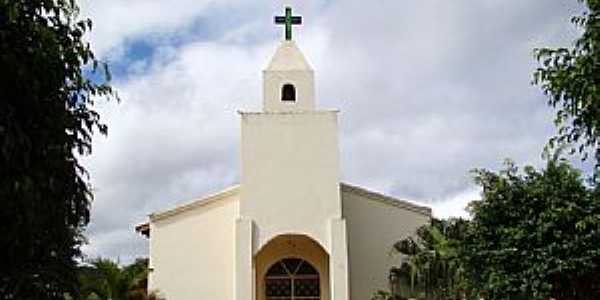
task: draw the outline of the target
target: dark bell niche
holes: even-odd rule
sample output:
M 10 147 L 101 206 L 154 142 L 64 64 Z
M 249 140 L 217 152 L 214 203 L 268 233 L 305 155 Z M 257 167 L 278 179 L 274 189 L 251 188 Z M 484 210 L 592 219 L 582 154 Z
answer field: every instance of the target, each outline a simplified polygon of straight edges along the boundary
M 295 87 L 291 84 L 284 84 L 282 88 L 282 94 L 281 92 L 282 97 L 281 100 L 284 101 L 296 101 L 296 94 Z

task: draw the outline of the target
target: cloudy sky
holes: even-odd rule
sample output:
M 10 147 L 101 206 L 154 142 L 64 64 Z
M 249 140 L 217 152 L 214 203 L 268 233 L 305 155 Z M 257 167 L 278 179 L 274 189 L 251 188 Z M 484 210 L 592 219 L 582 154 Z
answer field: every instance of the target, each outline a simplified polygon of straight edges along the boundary
M 569 24 L 569 18 L 582 10 L 575 0 L 466 0 L 444 1 L 422 0 L 267 1 L 223 0 L 87 0 L 82 3 L 82 15 L 94 19 L 94 28 L 90 38 L 97 55 L 110 63 L 122 102 L 101 103 L 98 108 L 109 127 L 109 136 L 96 136 L 93 156 L 85 158 L 96 196 L 92 209 L 92 220 L 87 232 L 90 243 L 84 249 L 89 257 L 108 256 L 126 262 L 137 256 L 147 255 L 147 241 L 134 233 L 133 226 L 144 221 L 149 213 L 168 208 L 237 183 L 239 176 L 239 110 L 259 110 L 261 102 L 261 74 L 282 37 L 282 28 L 272 25 L 272 15 L 281 14 L 286 3 L 304 17 L 304 24 L 295 30 L 294 37 L 316 72 L 318 105 L 322 108 L 340 108 L 340 129 L 342 176 L 344 181 L 403 198 L 422 202 L 432 206 L 437 216 L 464 215 L 464 204 L 480 195 L 468 171 L 474 168 L 498 169 L 506 157 L 520 164 L 542 165 L 540 154 L 546 139 L 553 134 L 552 115 L 539 88 L 529 85 L 535 65 L 532 48 L 543 46 L 568 46 L 578 32 Z

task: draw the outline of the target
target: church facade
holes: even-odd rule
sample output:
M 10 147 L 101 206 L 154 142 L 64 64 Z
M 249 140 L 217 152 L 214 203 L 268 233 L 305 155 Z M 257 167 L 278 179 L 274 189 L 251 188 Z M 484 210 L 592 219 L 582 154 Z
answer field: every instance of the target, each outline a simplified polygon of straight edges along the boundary
M 314 72 L 289 34 L 280 44 L 267 68 L 263 72 L 263 110 L 259 112 L 241 112 L 241 169 L 240 184 L 184 205 L 150 215 L 148 223 L 138 226 L 137 230 L 149 237 L 150 257 L 149 291 L 155 291 L 168 300 L 214 299 L 225 300 L 368 300 L 377 289 L 387 289 L 389 269 L 398 264 L 398 258 L 390 255 L 394 242 L 414 233 L 418 227 L 431 221 L 431 208 L 340 182 L 337 111 L 316 109 Z

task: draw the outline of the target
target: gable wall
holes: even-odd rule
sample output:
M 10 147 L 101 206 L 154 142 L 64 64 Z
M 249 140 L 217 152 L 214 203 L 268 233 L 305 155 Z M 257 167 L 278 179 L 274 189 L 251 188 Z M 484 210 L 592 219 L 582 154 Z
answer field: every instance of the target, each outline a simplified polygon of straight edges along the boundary
M 414 233 L 417 228 L 429 222 L 430 216 L 421 212 L 411 211 L 405 208 L 396 207 L 384 202 L 370 198 L 365 195 L 351 192 L 342 187 L 341 191 L 343 215 L 346 220 L 350 281 L 350 299 L 358 300 L 363 299 L 370 299 L 376 290 L 388 290 L 388 277 L 391 267 L 399 265 L 399 257 L 392 254 L 392 247 L 395 242 Z
M 239 196 L 235 194 L 225 199 L 220 199 L 199 207 L 196 207 L 166 218 L 155 218 L 151 220 L 150 259 L 150 266 L 152 270 L 150 274 L 149 291 L 156 290 L 167 299 L 181 300 L 194 299 L 234 299 L 235 222 L 239 209 Z

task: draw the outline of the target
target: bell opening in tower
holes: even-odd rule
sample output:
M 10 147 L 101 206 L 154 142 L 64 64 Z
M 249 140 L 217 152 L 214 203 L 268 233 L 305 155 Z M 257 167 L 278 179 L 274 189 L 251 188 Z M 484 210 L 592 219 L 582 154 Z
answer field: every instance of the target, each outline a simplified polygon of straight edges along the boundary
M 282 86 L 281 99 L 283 101 L 296 101 L 296 94 L 295 87 L 291 84 L 285 84 Z

